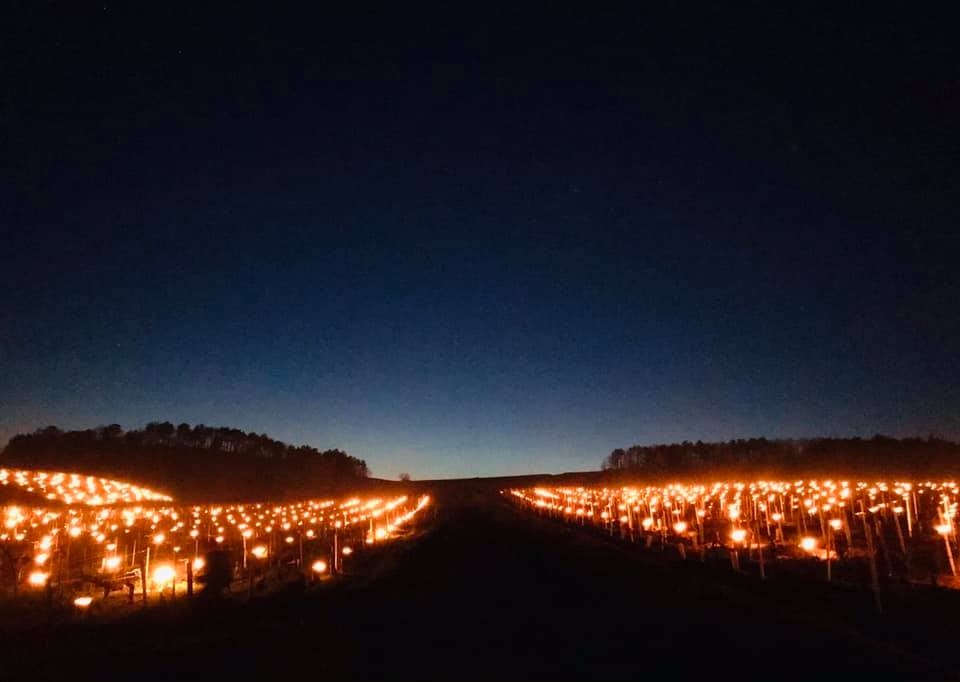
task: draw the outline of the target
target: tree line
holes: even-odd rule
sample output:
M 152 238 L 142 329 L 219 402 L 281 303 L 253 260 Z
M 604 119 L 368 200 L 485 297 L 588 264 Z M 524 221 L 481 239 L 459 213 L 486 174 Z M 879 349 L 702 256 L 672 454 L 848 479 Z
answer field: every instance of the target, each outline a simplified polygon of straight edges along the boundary
M 695 475 L 736 475 L 752 477 L 794 475 L 835 476 L 839 475 L 872 474 L 923 476 L 951 475 L 960 472 L 960 444 L 937 438 L 909 438 L 899 439 L 878 435 L 871 438 L 837 438 L 777 439 L 755 438 L 706 443 L 701 441 L 651 445 L 638 445 L 613 450 L 603 461 L 602 468 L 611 473 L 621 472 L 652 477 Z
M 338 449 L 321 450 L 305 445 L 293 446 L 260 434 L 227 427 L 151 422 L 141 429 L 124 431 L 118 423 L 85 430 L 67 431 L 51 426 L 12 438 L 0 456 L 1 466 L 71 471 L 129 480 L 152 486 L 185 500 L 238 500 L 271 499 L 322 494 L 366 478 L 370 474 L 365 461 Z

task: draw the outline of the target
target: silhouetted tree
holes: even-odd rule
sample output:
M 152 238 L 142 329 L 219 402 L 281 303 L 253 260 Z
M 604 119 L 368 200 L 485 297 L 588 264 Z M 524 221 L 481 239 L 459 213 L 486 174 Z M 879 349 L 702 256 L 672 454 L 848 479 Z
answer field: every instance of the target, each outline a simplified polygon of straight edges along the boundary
M 756 476 L 779 474 L 827 475 L 867 473 L 916 475 L 927 474 L 946 474 L 960 471 L 960 445 L 936 437 L 896 439 L 877 435 L 870 439 L 855 438 L 824 438 L 769 440 L 765 438 L 741 439 L 715 443 L 689 442 L 649 445 L 614 449 L 601 465 L 604 470 L 654 477 L 710 474 Z
M 142 482 L 168 491 L 180 498 L 260 499 L 274 497 L 313 495 L 370 475 L 366 463 L 339 449 L 320 450 L 304 445 L 296 447 L 271 439 L 265 434 L 246 433 L 238 429 L 200 425 L 192 428 L 184 422 L 175 427 L 171 422 L 151 422 L 142 429 L 125 432 L 116 424 L 92 430 L 64 432 L 55 427 L 48 427 L 31 434 L 21 434 L 11 439 L 0 458 L 0 464 L 98 474 Z

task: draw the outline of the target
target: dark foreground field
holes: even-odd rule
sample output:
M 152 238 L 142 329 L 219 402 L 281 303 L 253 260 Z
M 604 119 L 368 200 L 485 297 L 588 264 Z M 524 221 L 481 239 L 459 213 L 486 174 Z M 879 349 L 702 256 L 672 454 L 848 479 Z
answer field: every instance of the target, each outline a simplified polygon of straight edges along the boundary
M 686 563 L 520 512 L 481 484 L 463 483 L 439 489 L 435 518 L 426 521 L 426 532 L 366 559 L 362 574 L 331 588 L 215 607 L 180 604 L 176 611 L 156 608 L 125 620 L 19 631 L 0 637 L 0 679 L 318 679 L 636 679 L 662 673 L 674 679 L 954 679 L 957 606 L 955 594 L 932 590 L 888 603 L 885 616 L 874 615 L 868 593 L 826 588 L 820 584 L 762 583 L 691 562 Z

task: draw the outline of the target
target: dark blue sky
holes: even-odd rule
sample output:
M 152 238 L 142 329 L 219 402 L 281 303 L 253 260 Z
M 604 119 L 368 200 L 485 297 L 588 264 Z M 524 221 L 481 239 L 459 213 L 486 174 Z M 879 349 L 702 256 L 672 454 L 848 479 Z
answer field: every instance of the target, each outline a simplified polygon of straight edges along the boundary
M 72 3 L 68 9 L 30 6 L 6 28 L 0 203 L 0 439 L 53 422 L 67 428 L 164 420 L 234 426 L 320 447 L 341 447 L 367 460 L 376 475 L 450 476 L 594 468 L 612 448 L 636 443 L 757 436 L 960 434 L 958 134 L 960 63 L 945 17 L 802 16 L 757 9 L 738 15 L 665 9 L 635 14 L 536 16 L 515 10 L 478 15 L 463 8 L 333 16 L 212 14 L 167 7 L 162 16 Z

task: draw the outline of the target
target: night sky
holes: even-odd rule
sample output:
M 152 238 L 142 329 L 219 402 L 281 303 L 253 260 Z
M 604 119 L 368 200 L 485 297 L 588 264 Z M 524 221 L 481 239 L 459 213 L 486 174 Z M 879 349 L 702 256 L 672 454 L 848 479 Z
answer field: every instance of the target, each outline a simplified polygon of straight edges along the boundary
M 483 4 L 336 15 L 277 14 L 269 3 L 255 16 L 229 6 L 208 15 L 158 2 L 160 14 L 98 3 L 20 3 L 4 23 L 0 54 L 0 445 L 15 433 L 51 424 L 77 429 L 115 422 L 132 429 L 154 419 L 233 426 L 296 443 L 347 449 L 385 478 L 406 470 L 416 478 L 591 469 L 613 448 L 638 443 L 761 436 L 960 434 L 960 70 L 954 24 L 947 16 L 839 16 L 833 8 L 802 15 L 763 3 L 741 13 L 672 4 L 633 13 L 541 14 Z

